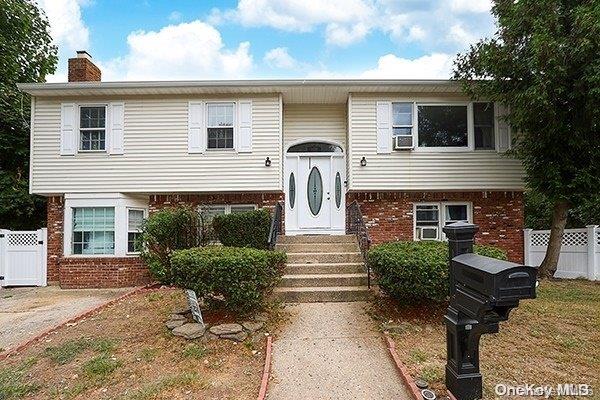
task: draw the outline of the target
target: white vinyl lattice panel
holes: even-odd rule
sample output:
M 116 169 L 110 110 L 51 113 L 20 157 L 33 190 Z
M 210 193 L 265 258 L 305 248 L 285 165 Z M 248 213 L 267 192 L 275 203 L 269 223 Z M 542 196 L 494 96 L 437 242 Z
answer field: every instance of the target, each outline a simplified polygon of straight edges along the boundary
M 600 231 L 599 229 L 596 233 L 596 242 L 599 246 L 600 244 Z
M 563 234 L 562 243 L 563 246 L 586 246 L 588 242 L 587 237 L 587 233 L 578 231 L 576 232 L 566 232 Z M 536 233 L 532 233 L 531 238 L 531 246 L 547 246 L 549 241 L 550 236 L 550 232 L 538 232 Z M 600 235 L 598 238 L 600 244 Z
M 23 246 L 36 246 L 38 243 L 38 236 L 36 232 L 29 232 L 25 233 L 8 233 L 8 246 L 12 247 Z

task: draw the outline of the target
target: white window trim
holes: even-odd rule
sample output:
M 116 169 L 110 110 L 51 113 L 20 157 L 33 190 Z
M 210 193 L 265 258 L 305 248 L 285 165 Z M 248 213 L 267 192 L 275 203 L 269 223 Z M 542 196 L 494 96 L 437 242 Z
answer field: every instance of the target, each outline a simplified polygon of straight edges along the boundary
M 415 123 L 414 134 L 415 145 L 414 150 L 420 152 L 467 152 L 474 151 L 474 130 L 473 107 L 473 102 L 415 102 L 414 114 L 416 119 Z M 418 108 L 420 106 L 467 106 L 467 147 L 435 147 L 419 146 L 419 139 Z
M 103 193 L 101 194 L 65 194 L 64 212 L 63 221 L 63 256 L 71 258 L 106 258 L 136 256 L 127 252 L 128 208 L 144 209 L 147 214 L 148 206 L 148 199 L 126 196 L 120 193 Z M 73 224 L 73 208 L 78 208 L 81 207 L 115 207 L 115 245 L 113 254 L 72 254 L 72 248 Z
M 129 233 L 137 232 L 137 233 L 141 232 L 140 230 L 134 231 L 130 231 L 129 228 L 129 211 L 131 210 L 142 211 L 143 213 L 143 219 L 146 219 L 147 217 L 148 210 L 146 208 L 136 207 L 126 207 L 126 213 L 127 217 L 126 226 L 127 231 L 126 234 L 126 254 L 129 255 L 138 255 L 142 252 L 139 251 L 135 252 L 137 251 L 130 252 L 128 248 L 129 241 L 128 237 Z
M 77 104 L 77 116 L 76 120 L 77 134 L 77 153 L 81 153 L 85 154 L 90 153 L 108 153 L 109 145 L 109 129 L 110 123 L 109 108 L 107 103 L 83 103 L 81 104 Z M 96 128 L 80 128 L 81 118 L 81 107 L 104 107 L 105 111 L 105 125 L 104 129 L 105 135 L 105 148 L 100 150 L 81 150 L 81 129 L 90 130 L 100 130 Z
M 205 125 L 204 129 L 205 133 L 205 145 L 206 151 L 211 153 L 218 152 L 237 152 L 238 118 L 237 116 L 238 102 L 237 100 L 221 100 L 217 101 L 206 101 L 204 105 L 204 121 Z M 208 122 L 209 118 L 209 114 L 208 110 L 210 105 L 214 105 L 217 104 L 226 104 L 233 105 L 233 148 L 210 148 L 208 145 L 208 128 L 218 128 L 220 127 L 209 126 Z
M 444 226 L 446 218 L 446 205 L 467 205 L 467 221 L 472 224 L 473 218 L 473 206 L 471 202 L 459 201 L 443 201 L 441 202 L 417 202 L 413 203 L 413 241 L 422 241 L 417 236 L 417 206 L 428 206 L 433 205 L 438 206 L 438 238 L 435 240 L 431 239 L 425 241 L 446 241 L 447 239 L 444 234 L 442 230 Z

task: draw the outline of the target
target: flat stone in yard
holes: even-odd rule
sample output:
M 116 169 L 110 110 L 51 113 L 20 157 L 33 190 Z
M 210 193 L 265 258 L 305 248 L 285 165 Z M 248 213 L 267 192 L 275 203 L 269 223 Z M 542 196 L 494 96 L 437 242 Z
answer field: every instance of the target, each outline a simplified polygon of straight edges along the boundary
M 181 326 L 186 323 L 185 319 L 183 320 L 171 320 L 166 322 L 165 324 L 168 329 L 173 329 Z
M 259 330 L 263 328 L 264 324 L 263 322 L 252 322 L 248 321 L 242 323 L 243 328 L 251 332 L 254 332 Z
M 190 312 L 190 308 L 189 305 L 184 305 L 186 306 L 177 307 L 173 309 L 172 313 L 175 314 L 185 314 Z
M 232 334 L 225 334 L 220 336 L 221 339 L 227 339 L 232 340 L 237 342 L 241 342 L 245 340 L 248 336 L 249 335 L 245 332 L 238 332 L 240 333 Z
M 242 326 L 240 324 L 234 323 L 229 323 L 231 324 L 226 324 L 216 325 L 210 328 L 211 333 L 219 336 L 236 334 L 242 332 L 243 330 Z
M 182 315 L 175 313 L 170 315 L 170 320 L 174 321 L 179 320 L 186 320 L 186 317 Z
M 172 332 L 175 336 L 179 336 L 183 337 L 187 339 L 195 339 L 204 335 L 205 329 L 203 326 L 197 323 L 187 323 L 175 328 L 174 328 Z

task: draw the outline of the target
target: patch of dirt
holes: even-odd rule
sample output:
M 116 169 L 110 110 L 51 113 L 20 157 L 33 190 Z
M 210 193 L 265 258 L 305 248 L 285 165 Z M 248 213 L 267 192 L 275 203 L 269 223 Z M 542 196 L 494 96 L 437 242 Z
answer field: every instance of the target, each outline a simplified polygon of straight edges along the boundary
M 522 301 L 519 307 L 511 312 L 509 320 L 500 324 L 500 333 L 493 335 L 482 335 L 480 347 L 480 360 L 484 383 L 484 399 L 495 399 L 494 386 L 500 383 L 514 385 L 530 384 L 554 386 L 567 383 L 592 385 L 595 394 L 600 391 L 600 284 L 586 281 L 547 281 L 541 281 L 537 299 Z M 398 325 L 399 333 L 392 334 L 399 356 L 408 368 L 412 376 L 425 379 L 440 396 L 445 390 L 444 379 L 446 358 L 445 327 L 442 321 L 446 306 L 420 307 L 402 306 L 388 300 L 374 304 L 373 315 L 378 321 Z
M 264 360 L 264 344 L 236 343 L 227 340 L 189 341 L 173 336 L 164 325 L 173 309 L 187 304 L 182 291 L 166 289 L 141 293 L 121 301 L 72 326 L 64 327 L 44 340 L 9 358 L 0 368 L 0 390 L 9 399 L 123 399 L 252 399 L 258 395 Z M 234 316 L 221 312 L 205 312 L 206 322 L 233 322 Z

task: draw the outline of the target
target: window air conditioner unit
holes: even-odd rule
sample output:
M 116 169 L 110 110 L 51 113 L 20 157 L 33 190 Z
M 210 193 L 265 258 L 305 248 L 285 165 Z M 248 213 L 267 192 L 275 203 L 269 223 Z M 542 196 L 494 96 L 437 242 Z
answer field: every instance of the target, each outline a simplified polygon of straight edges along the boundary
M 420 240 L 437 240 L 438 238 L 438 227 L 420 227 L 419 229 L 418 236 Z
M 414 147 L 413 140 L 413 136 L 411 135 L 397 135 L 399 136 L 394 136 L 393 141 L 394 139 L 394 150 L 400 150 L 413 149 Z

